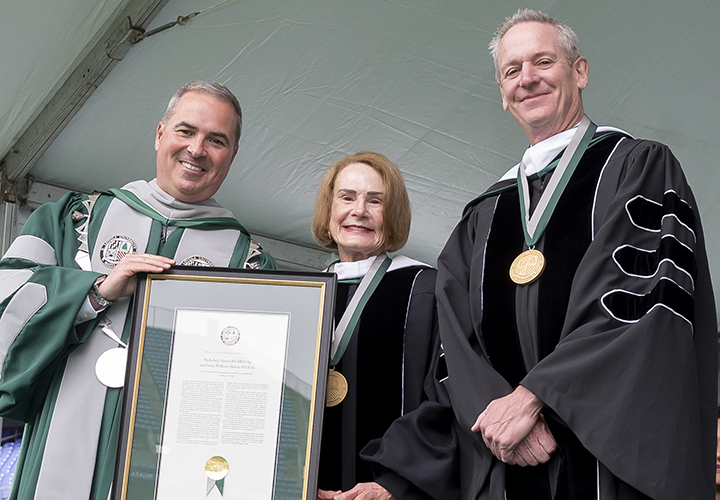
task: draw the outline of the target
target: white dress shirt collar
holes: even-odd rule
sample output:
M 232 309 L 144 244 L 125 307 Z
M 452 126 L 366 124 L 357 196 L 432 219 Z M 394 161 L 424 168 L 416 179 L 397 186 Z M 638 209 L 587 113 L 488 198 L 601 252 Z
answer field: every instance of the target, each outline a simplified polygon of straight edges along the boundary
M 561 132 L 527 148 L 523 155 L 522 162 L 525 166 L 526 175 L 530 176 L 540 171 L 544 168 L 568 146 L 579 124 L 574 127 L 565 131 Z M 504 174 L 500 180 L 513 179 L 517 178 L 517 170 L 520 164 L 517 164 L 505 174 Z M 603 126 L 597 128 L 597 132 L 608 132 L 613 131 L 631 135 L 620 129 L 613 127 Z

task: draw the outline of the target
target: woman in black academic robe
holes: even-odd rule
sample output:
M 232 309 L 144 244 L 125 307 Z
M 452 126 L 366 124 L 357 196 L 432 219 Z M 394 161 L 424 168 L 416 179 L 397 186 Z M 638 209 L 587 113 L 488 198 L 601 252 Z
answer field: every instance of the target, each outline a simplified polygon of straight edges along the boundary
M 403 256 L 388 257 L 386 252 L 399 250 L 407 241 L 411 217 L 409 200 L 400 171 L 389 159 L 377 153 L 363 152 L 342 159 L 329 170 L 320 186 L 313 221 L 313 236 L 324 247 L 338 250 L 340 260 L 329 268 L 339 276 L 336 302 L 336 328 L 331 357 L 331 380 L 341 374 L 347 382 L 347 392 L 343 391 L 325 408 L 318 485 L 318 499 L 331 499 L 334 491 L 351 489 L 356 483 L 373 481 L 372 471 L 357 455 L 370 440 L 380 438 L 395 419 L 417 407 L 423 398 L 422 385 L 430 364 L 430 358 L 436 337 L 436 312 L 434 291 L 436 270 L 427 265 Z M 344 328 L 343 315 L 352 316 L 352 300 L 357 294 L 362 311 L 356 324 Z

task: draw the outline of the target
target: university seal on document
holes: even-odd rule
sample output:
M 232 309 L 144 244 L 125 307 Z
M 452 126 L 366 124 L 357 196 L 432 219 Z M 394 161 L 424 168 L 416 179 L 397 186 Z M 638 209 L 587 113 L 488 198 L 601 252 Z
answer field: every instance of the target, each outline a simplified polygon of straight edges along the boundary
M 229 346 L 237 344 L 240 338 L 240 331 L 236 328 L 232 326 L 228 326 L 222 330 L 220 335 L 221 339 L 224 344 Z
M 100 260 L 106 267 L 113 268 L 128 254 L 137 254 L 137 244 L 130 238 L 123 235 L 115 235 L 106 240 L 101 247 L 99 253 Z
M 214 264 L 208 259 L 204 257 L 198 255 L 194 255 L 186 258 L 179 264 L 183 266 L 206 267 L 214 267 Z

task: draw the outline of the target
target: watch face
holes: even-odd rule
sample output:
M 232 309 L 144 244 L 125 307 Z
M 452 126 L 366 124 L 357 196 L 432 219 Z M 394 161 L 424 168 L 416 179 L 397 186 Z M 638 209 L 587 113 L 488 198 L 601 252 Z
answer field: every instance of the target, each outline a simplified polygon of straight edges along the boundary
M 99 287 L 107 278 L 106 274 L 98 278 L 93 285 L 91 289 L 92 296 L 98 304 L 102 307 L 106 307 L 116 302 L 107 299 L 102 296 L 99 291 Z

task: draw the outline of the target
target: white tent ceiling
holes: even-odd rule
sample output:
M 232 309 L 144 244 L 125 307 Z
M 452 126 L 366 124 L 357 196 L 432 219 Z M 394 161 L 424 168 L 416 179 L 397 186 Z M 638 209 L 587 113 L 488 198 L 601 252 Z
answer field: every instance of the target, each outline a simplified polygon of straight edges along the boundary
M 432 264 L 466 204 L 515 163 L 526 146 L 526 139 L 510 115 L 502 111 L 487 45 L 497 24 L 520 7 L 538 8 L 564 20 L 577 31 L 590 65 L 590 86 L 584 93 L 586 112 L 599 124 L 613 124 L 637 136 L 667 143 L 680 160 L 695 191 L 704 223 L 716 287 L 720 278 L 720 225 L 720 185 L 719 96 L 720 1 L 714 0 L 608 0 L 601 2 L 559 0 L 498 1 L 474 0 L 231 0 L 133 46 L 29 172 L 39 180 L 83 190 L 117 187 L 133 179 L 154 177 L 153 131 L 171 93 L 187 80 L 204 79 L 223 82 L 235 92 L 244 108 L 244 130 L 234 167 L 217 197 L 251 232 L 313 246 L 309 228 L 317 185 L 325 170 L 337 159 L 360 150 L 377 150 L 394 160 L 404 173 L 413 207 L 413 227 L 404 253 Z M 0 11 L 0 156 L 6 153 L 114 19 L 132 0 L 3 0 Z M 150 29 L 213 5 L 221 0 L 169 0 L 150 24 Z

